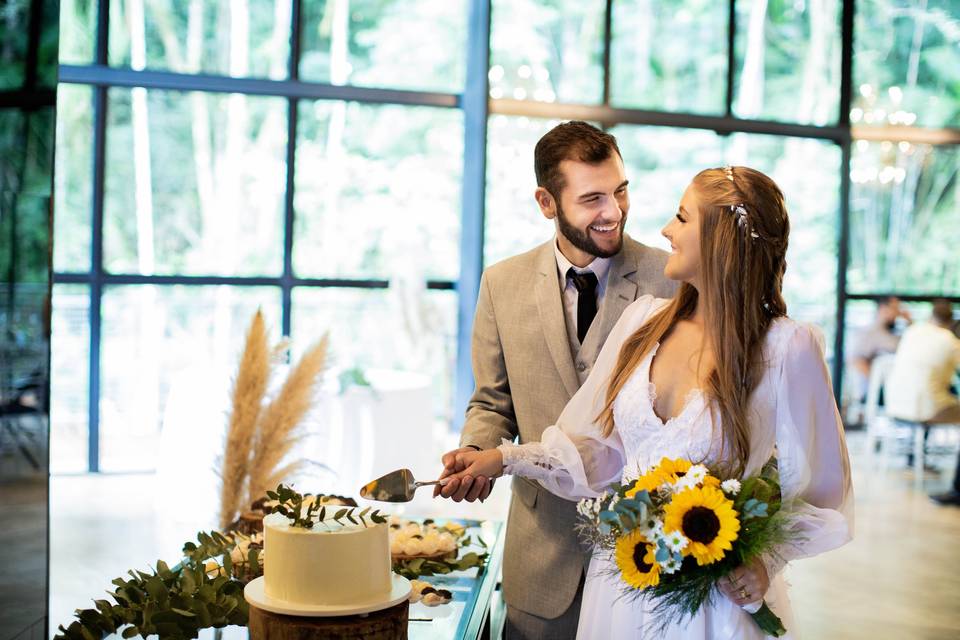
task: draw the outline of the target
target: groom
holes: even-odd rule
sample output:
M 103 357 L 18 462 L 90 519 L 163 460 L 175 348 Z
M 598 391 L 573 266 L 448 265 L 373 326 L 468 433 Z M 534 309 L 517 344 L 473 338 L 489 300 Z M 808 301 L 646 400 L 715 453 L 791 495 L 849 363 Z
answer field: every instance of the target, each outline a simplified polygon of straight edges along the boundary
M 623 161 L 614 137 L 584 122 L 574 121 L 558 125 L 541 138 L 533 152 L 537 186 L 534 196 L 544 217 L 555 222 L 556 237 L 538 247 L 492 266 L 483 273 L 473 330 L 472 353 L 476 389 L 468 405 L 461 440 L 462 448 L 488 449 L 498 446 L 502 440 L 539 441 L 543 429 L 555 423 L 561 411 L 587 377 L 610 330 L 626 307 L 644 293 L 669 298 L 676 287 L 662 276 L 667 254 L 632 240 L 623 231 L 630 205 Z M 503 595 L 508 607 L 506 635 L 508 639 L 559 639 L 575 637 L 585 568 L 590 560 L 574 532 L 576 517 L 575 503 L 560 499 L 530 480 L 514 476 L 503 562 Z M 438 492 L 457 501 L 483 499 L 488 495 L 493 482 L 484 477 L 451 482 Z M 457 450 L 444 454 L 444 477 L 455 471 Z

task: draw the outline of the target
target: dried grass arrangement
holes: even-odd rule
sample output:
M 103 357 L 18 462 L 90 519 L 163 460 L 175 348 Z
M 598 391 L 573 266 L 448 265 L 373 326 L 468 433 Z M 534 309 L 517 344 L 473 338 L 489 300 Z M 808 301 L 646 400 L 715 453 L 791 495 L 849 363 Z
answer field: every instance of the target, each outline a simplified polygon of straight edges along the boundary
M 302 436 L 300 423 L 312 405 L 315 392 L 327 364 L 328 340 L 326 335 L 308 349 L 292 369 L 277 395 L 268 401 L 266 394 L 278 348 L 271 350 L 262 313 L 258 310 L 251 322 L 232 392 L 231 407 L 221 466 L 221 506 L 219 520 L 221 530 L 228 530 L 248 506 L 296 472 L 303 463 L 302 459 L 289 460 L 288 456 Z

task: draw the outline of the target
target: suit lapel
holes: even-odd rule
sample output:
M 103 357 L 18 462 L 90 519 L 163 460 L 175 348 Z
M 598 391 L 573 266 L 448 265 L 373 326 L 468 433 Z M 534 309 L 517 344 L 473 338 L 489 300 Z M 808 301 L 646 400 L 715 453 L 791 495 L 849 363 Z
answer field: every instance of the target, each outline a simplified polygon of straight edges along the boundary
M 544 245 L 537 262 L 540 278 L 536 286 L 536 296 L 540 322 L 548 349 L 565 388 L 571 397 L 575 394 L 579 387 L 579 381 L 575 371 L 566 328 L 557 272 L 556 260 L 552 241 Z

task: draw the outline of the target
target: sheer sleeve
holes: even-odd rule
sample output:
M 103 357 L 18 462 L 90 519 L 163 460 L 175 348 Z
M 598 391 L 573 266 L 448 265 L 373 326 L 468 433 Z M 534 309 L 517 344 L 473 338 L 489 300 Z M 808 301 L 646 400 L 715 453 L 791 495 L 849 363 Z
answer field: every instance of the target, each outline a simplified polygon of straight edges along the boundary
M 853 496 L 849 460 L 841 422 L 834 398 L 825 361 L 822 335 L 813 327 L 798 324 L 783 346 L 781 368 L 776 390 L 776 440 L 784 511 L 788 515 L 791 540 L 776 551 L 778 557 L 765 558 L 769 572 L 774 575 L 790 560 L 814 555 L 836 548 L 851 540 L 853 533 Z
M 653 313 L 667 301 L 644 295 L 628 306 L 610 333 L 589 376 L 561 413 L 556 424 L 547 428 L 542 434 L 540 442 L 532 442 L 519 445 L 504 441 L 498 448 L 504 457 L 504 472 L 536 480 L 549 491 L 561 497 L 572 500 L 600 495 L 612 482 L 619 481 L 626 462 L 623 444 L 616 430 L 608 437 L 601 436 L 601 426 L 595 421 L 603 407 L 608 382 L 617 360 L 622 343 Z

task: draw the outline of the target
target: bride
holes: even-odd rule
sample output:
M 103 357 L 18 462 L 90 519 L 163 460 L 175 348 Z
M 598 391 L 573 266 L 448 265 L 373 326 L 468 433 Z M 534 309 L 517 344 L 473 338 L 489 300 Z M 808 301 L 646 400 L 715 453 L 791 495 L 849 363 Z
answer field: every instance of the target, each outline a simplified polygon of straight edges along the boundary
M 823 338 L 815 328 L 789 319 L 781 292 L 789 225 L 782 192 L 768 176 L 744 166 L 702 170 L 686 189 L 677 212 L 661 232 L 672 244 L 664 275 L 683 282 L 673 300 L 642 297 L 628 307 L 609 336 L 587 381 L 538 441 L 519 445 L 504 441 L 497 449 L 457 453 L 454 464 L 445 469 L 445 483 L 511 474 L 536 480 L 551 492 L 571 500 L 598 496 L 612 483 L 636 476 L 666 457 L 690 459 L 723 469 L 730 478 L 756 474 L 771 456 L 777 456 L 785 508 L 790 509 L 791 541 L 773 555 L 734 570 L 717 584 L 722 595 L 661 637 L 669 639 L 748 639 L 765 637 L 742 607 L 764 599 L 787 627 L 787 638 L 798 638 L 782 572 L 787 561 L 828 551 L 852 539 L 853 513 L 849 460 L 823 354 Z M 652 628 L 649 602 L 620 598 L 619 578 L 608 575 L 607 559 L 594 555 L 586 580 L 577 637 L 606 639 L 646 637 Z

